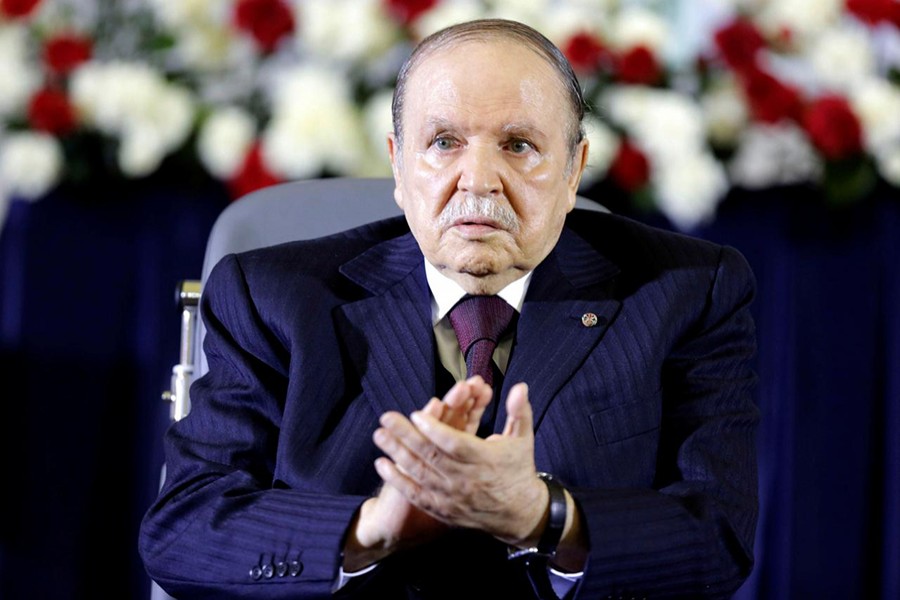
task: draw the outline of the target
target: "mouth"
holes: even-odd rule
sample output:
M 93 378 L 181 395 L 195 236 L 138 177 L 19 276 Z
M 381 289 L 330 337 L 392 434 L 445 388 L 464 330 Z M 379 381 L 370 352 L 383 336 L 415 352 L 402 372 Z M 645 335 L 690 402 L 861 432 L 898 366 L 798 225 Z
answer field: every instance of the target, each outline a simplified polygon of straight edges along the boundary
M 502 224 L 495 220 L 481 216 L 463 216 L 454 220 L 449 228 L 466 237 L 478 237 L 499 231 L 504 231 Z

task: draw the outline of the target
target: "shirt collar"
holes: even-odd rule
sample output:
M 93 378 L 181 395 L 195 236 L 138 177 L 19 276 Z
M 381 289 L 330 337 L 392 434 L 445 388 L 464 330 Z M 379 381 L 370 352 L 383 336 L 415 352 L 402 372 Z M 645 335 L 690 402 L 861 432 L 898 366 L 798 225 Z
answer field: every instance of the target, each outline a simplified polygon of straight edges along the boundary
M 460 285 L 442 273 L 426 259 L 424 262 L 427 281 L 431 292 L 432 324 L 435 325 L 444 318 L 453 307 L 466 293 Z M 520 313 L 533 271 L 529 271 L 522 277 L 514 281 L 499 291 L 497 295 L 501 297 L 518 312 Z

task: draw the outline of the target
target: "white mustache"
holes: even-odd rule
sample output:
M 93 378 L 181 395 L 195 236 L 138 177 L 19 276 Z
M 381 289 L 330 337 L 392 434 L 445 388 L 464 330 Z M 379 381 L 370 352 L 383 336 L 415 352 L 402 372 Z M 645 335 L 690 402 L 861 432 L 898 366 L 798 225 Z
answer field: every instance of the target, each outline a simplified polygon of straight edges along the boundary
M 513 233 L 519 231 L 519 222 L 518 217 L 508 204 L 489 197 L 467 194 L 462 200 L 448 203 L 441 212 L 438 223 L 441 229 L 450 227 L 462 220 L 480 218 L 487 219 L 498 224 L 503 229 Z

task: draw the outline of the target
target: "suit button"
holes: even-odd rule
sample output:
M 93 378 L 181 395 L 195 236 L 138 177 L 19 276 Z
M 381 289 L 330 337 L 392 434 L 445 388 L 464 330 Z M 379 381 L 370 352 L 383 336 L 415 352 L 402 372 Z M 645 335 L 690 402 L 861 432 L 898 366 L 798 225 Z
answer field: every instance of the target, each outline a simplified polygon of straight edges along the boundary
M 262 574 L 264 578 L 270 579 L 274 576 L 275 572 L 274 567 L 270 564 L 266 564 L 262 566 Z
M 295 577 L 301 574 L 303 570 L 303 566 L 301 562 L 297 560 L 293 560 L 290 564 L 290 576 Z
M 275 572 L 278 577 L 283 577 L 287 574 L 288 566 L 286 562 L 282 561 L 278 561 L 275 566 Z
M 255 565 L 250 569 L 249 573 L 250 577 L 254 580 L 259 580 L 262 576 L 262 569 L 259 565 Z

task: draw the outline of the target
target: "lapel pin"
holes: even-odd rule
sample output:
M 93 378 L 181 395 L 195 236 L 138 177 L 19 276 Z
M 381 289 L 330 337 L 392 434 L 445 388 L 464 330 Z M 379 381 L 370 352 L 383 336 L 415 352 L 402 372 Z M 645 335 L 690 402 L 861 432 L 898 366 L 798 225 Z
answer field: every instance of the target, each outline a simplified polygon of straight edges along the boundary
M 583 314 L 581 319 L 583 326 L 588 328 L 593 327 L 597 325 L 599 320 L 596 314 L 589 312 Z

